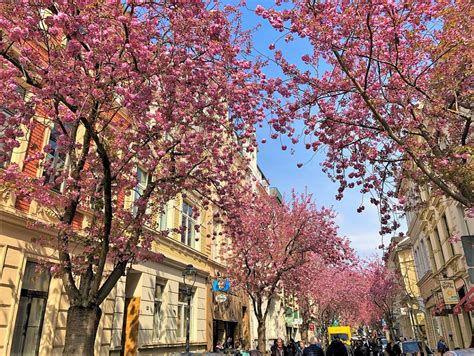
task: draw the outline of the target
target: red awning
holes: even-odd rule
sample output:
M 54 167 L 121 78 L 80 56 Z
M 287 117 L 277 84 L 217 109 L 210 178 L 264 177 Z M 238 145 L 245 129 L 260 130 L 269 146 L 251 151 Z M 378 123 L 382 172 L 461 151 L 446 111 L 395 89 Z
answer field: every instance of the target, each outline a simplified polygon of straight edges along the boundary
M 460 300 L 458 304 L 456 304 L 453 310 L 454 314 L 458 314 L 462 312 L 462 308 L 463 309 L 467 312 L 473 310 L 474 310 L 474 287 L 471 287 L 467 294 Z

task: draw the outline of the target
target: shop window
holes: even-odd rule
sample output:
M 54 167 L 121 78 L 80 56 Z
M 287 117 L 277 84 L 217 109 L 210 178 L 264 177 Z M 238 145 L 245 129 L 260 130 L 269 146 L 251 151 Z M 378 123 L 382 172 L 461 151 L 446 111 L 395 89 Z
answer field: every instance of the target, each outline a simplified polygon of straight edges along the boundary
M 16 320 L 15 324 L 11 351 L 11 355 L 38 355 L 41 335 L 48 294 L 50 279 L 50 275 L 48 271 L 37 271 L 37 264 L 33 262 L 27 262 L 25 270 Z
M 182 339 L 186 337 L 186 329 L 188 313 L 188 309 L 187 290 L 184 286 L 180 286 L 178 294 L 178 301 L 177 320 L 176 324 L 177 328 L 176 334 L 177 338 Z M 191 295 L 189 314 L 190 322 L 190 330 L 192 330 L 193 325 L 191 316 L 192 312 L 193 304 L 193 295 Z
M 155 284 L 154 308 L 153 321 L 153 340 L 159 340 L 161 333 L 160 333 L 163 320 L 163 296 L 166 285 L 166 282 L 157 278 Z
M 65 152 L 60 150 L 57 142 L 60 135 L 56 124 L 51 131 L 48 143 L 50 149 L 46 156 L 45 160 L 45 164 L 43 170 L 43 175 L 45 178 L 45 183 L 50 184 L 54 184 L 52 190 L 59 192 L 61 191 L 61 183 L 55 184 L 54 183 L 61 173 L 65 166 L 66 156 Z
M 195 226 L 196 224 L 194 218 L 193 219 L 194 207 L 187 202 L 183 202 L 182 206 L 181 237 L 181 242 L 185 244 L 194 248 L 195 246 L 195 233 L 196 235 Z

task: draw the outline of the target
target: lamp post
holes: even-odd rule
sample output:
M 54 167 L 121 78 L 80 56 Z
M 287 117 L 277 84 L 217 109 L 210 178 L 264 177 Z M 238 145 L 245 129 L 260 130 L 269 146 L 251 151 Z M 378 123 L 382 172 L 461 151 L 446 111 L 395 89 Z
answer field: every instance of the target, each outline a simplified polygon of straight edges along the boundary
M 192 264 L 188 264 L 182 272 L 183 282 L 186 288 L 187 305 L 186 322 L 186 354 L 188 355 L 190 351 L 190 307 L 192 292 L 196 279 L 197 271 Z

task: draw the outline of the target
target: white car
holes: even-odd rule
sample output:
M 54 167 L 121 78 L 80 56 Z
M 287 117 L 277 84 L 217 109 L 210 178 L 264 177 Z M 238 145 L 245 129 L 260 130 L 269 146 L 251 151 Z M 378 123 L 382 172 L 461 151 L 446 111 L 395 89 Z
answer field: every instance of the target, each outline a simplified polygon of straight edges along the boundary
M 474 356 L 474 348 L 470 348 L 466 349 L 460 349 L 456 350 L 448 351 L 443 354 L 443 356 Z

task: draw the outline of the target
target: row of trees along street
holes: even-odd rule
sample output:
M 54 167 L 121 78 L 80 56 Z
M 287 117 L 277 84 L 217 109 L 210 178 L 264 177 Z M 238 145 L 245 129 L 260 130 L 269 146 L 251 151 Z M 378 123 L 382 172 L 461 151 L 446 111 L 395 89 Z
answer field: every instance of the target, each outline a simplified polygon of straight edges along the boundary
M 281 224 L 248 210 L 261 225 L 249 232 L 241 209 L 245 204 L 259 205 L 260 198 L 247 198 L 244 183 L 245 161 L 238 159 L 240 150 L 256 151 L 255 126 L 267 120 L 272 130 L 271 138 L 290 139 L 295 145 L 305 137 L 305 147 L 312 151 L 324 147 L 327 155 L 322 169 L 340 184 L 336 197 L 341 200 L 345 189 L 359 187 L 380 210 L 383 234 L 398 228 L 392 214 L 403 209 L 406 196 L 397 201 L 396 185 L 406 178 L 457 201 L 473 213 L 473 188 L 471 112 L 472 91 L 470 22 L 468 15 L 470 1 L 345 2 L 285 1 L 286 8 L 258 6 L 254 11 L 289 41 L 300 38 L 309 42 L 309 53 L 302 58 L 307 68 L 289 62 L 284 51 L 269 43 L 275 58 L 261 58 L 252 53 L 251 34 L 241 29 L 238 8 L 213 2 L 153 1 L 41 1 L 3 2 L 0 6 L 0 103 L 5 110 L 0 111 L 0 164 L 7 164 L 11 150 L 52 127 L 56 142 L 43 148 L 30 140 L 23 165 L 9 164 L 0 174 L 1 184 L 8 187 L 20 202 L 37 202 L 55 221 L 34 223 L 56 232 L 55 240 L 40 238 L 37 242 L 57 247 L 59 263 L 49 267 L 63 279 L 69 302 L 65 354 L 91 354 L 101 313 L 100 306 L 124 272 L 128 263 L 161 257 L 149 253 L 152 242 L 160 236 L 152 228 L 165 203 L 179 192 L 194 191 L 201 195 L 204 206 L 214 204 L 221 208 L 224 221 L 236 221 L 226 227 L 233 240 L 242 232 L 242 247 L 255 234 L 274 246 L 275 259 L 265 272 L 251 255 L 248 290 L 260 323 L 265 317 L 264 301 L 251 296 L 260 289 L 268 300 L 309 258 L 332 268 L 355 264 L 346 240 L 337 237 L 331 211 L 315 208 L 309 196 L 295 196 L 281 206 L 272 206 L 272 214 L 283 216 Z M 126 197 L 137 185 L 137 163 L 144 172 L 144 188 L 132 203 Z M 265 75 L 265 60 L 274 61 L 282 70 L 282 79 Z M 296 213 L 300 211 L 319 226 L 302 225 L 300 231 L 291 230 L 289 224 L 301 224 Z M 79 213 L 92 216 L 87 227 L 79 231 L 73 224 Z M 259 273 L 268 285 L 252 286 L 252 275 Z M 301 136 L 294 128 L 302 122 L 306 126 Z M 348 267 L 348 274 L 360 273 Z M 36 174 L 39 166 L 44 174 Z

